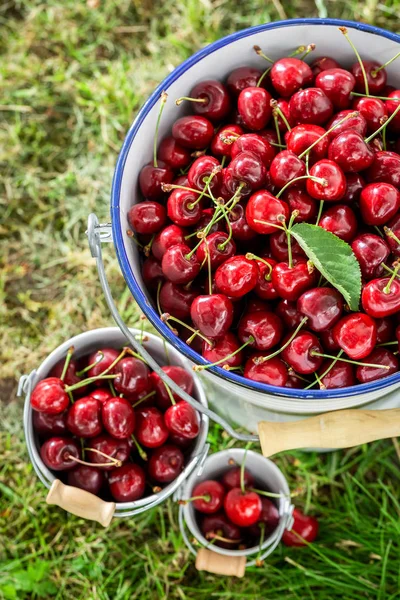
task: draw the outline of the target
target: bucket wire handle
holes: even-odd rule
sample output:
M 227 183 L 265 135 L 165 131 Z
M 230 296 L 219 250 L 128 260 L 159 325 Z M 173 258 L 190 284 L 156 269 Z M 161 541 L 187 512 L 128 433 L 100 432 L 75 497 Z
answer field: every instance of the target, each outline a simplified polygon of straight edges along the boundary
M 245 442 L 259 442 L 259 436 L 252 434 L 244 434 L 236 432 L 229 424 L 226 420 L 221 417 L 207 407 L 205 407 L 179 387 L 160 367 L 157 363 L 141 344 L 136 339 L 132 334 L 120 315 L 113 299 L 105 271 L 104 262 L 102 257 L 101 240 L 101 234 L 105 241 L 109 241 L 109 236 L 105 236 L 104 231 L 104 226 L 101 226 L 96 215 L 93 213 L 88 216 L 88 225 L 87 234 L 92 257 L 96 259 L 96 263 L 101 286 L 103 290 L 107 304 L 114 319 L 117 324 L 135 350 L 140 354 L 145 361 L 151 368 L 178 396 L 187 402 L 199 412 L 204 414 L 217 423 L 233 438 Z

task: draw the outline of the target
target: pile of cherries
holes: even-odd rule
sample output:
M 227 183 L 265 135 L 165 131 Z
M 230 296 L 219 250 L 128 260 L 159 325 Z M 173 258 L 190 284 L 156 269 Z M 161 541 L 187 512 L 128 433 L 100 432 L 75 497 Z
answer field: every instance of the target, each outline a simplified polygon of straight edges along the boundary
M 255 489 L 255 477 L 247 469 L 243 469 L 239 466 L 233 466 L 224 472 L 219 479 L 207 479 L 195 485 L 192 491 L 192 497 L 179 502 L 183 504 L 192 502 L 195 512 L 195 517 L 202 534 L 212 544 L 232 550 L 251 548 L 262 544 L 272 535 L 279 523 L 280 517 L 274 494 L 265 489 Z M 300 546 L 314 541 L 318 533 L 318 522 L 316 518 L 302 513 L 299 509 L 294 509 L 294 522 L 292 530 L 284 532 L 282 540 L 287 546 Z
M 144 200 L 131 207 L 128 218 L 132 230 L 128 231 L 143 253 L 142 275 L 163 320 L 210 363 L 196 368 L 201 369 L 213 364 L 237 372 L 254 381 L 293 388 L 339 388 L 372 381 L 398 372 L 400 289 L 400 191 L 400 91 L 387 84 L 385 66 L 368 59 L 346 68 L 330 57 L 319 58 L 310 65 L 296 55 L 272 61 L 257 47 L 256 52 L 270 63 L 266 72 L 252 67 L 238 67 L 224 81 L 204 80 L 191 89 L 188 97 L 176 99 L 194 111 L 174 121 L 171 133 L 157 145 L 157 126 L 153 161 L 141 170 L 139 184 Z M 362 273 L 361 309 L 352 313 L 339 292 L 323 278 L 290 233 L 292 224 L 302 222 L 320 226 L 350 245 Z M 167 98 L 163 93 L 159 118 Z M 346 30 L 341 31 L 351 43 Z
M 66 359 L 58 363 L 45 378 L 36 385 L 30 399 L 33 410 L 33 426 L 40 440 L 40 455 L 45 465 L 53 471 L 66 472 L 66 482 L 70 485 L 83 489 L 106 499 L 113 499 L 119 502 L 129 502 L 161 491 L 162 487 L 176 479 L 184 467 L 187 455 L 199 433 L 200 421 L 197 411 L 172 393 L 155 372 L 151 371 L 145 362 L 128 347 L 120 351 L 105 346 L 85 357 L 73 360 L 73 347 L 68 353 Z M 172 365 L 161 367 L 186 393 L 193 394 L 193 376 L 181 367 Z

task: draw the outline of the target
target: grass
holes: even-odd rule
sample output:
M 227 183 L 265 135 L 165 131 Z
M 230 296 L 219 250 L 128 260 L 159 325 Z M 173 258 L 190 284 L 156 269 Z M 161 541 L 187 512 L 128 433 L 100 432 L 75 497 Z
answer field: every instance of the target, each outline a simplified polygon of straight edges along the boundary
M 252 568 L 243 581 L 197 573 L 178 532 L 176 506 L 170 503 L 133 520 L 114 521 L 108 531 L 44 504 L 45 493 L 28 462 L 22 434 L 22 401 L 14 398 L 18 376 L 31 370 L 59 343 L 81 331 L 111 324 L 84 235 L 87 216 L 94 209 L 101 219 L 107 220 L 111 182 L 116 156 L 127 129 L 141 103 L 168 72 L 197 49 L 232 31 L 251 25 L 287 17 L 326 15 L 366 21 L 398 31 L 399 0 L 310 2 L 306 0 L 237 3 L 232 0 L 143 0 L 62 0 L 3 0 L 0 9 L 0 83 L 1 87 L 0 116 L 1 219 L 0 230 L 1 423 L 0 474 L 0 599 L 42 598 L 104 600 L 214 598 L 312 600 L 333 598 L 393 600 L 400 597 L 400 461 L 390 440 L 327 455 L 293 453 L 277 458 L 292 487 L 301 491 L 295 502 L 321 518 L 320 540 L 311 547 L 298 550 L 280 547 L 261 568 Z M 112 288 L 123 317 L 134 325 L 141 316 L 126 289 L 111 246 L 104 251 Z M 210 435 L 213 449 L 233 444 L 217 426 Z

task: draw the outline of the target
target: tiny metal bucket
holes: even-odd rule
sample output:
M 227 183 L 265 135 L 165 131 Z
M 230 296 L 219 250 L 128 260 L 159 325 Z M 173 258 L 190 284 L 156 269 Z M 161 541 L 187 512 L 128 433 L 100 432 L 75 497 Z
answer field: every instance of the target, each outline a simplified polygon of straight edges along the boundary
M 36 473 L 43 484 L 50 490 L 46 500 L 47 504 L 55 504 L 75 515 L 100 522 L 103 526 L 108 526 L 113 516 L 127 517 L 142 513 L 158 505 L 173 494 L 196 467 L 200 465 L 207 453 L 206 437 L 208 432 L 209 420 L 207 415 L 200 413 L 200 433 L 194 441 L 193 449 L 187 458 L 185 468 L 176 479 L 159 492 L 132 502 L 118 503 L 105 501 L 87 491 L 63 484 L 46 466 L 41 459 L 38 438 L 33 428 L 32 409 L 30 402 L 30 395 L 37 383 L 46 377 L 54 366 L 65 357 L 69 348 L 73 346 L 75 350 L 74 357 L 78 358 L 97 350 L 100 346 L 120 348 L 129 343 L 118 327 L 93 330 L 82 333 L 70 339 L 54 350 L 42 363 L 38 368 L 27 375 L 22 376 L 19 384 L 18 395 L 25 394 L 24 419 L 24 430 L 28 453 Z M 193 397 L 203 406 L 207 408 L 207 401 L 203 387 L 198 378 L 193 372 L 188 361 L 171 346 L 156 336 L 145 332 L 143 336 L 143 345 L 159 365 L 171 364 L 183 367 L 192 374 L 194 381 Z M 131 329 L 130 333 L 139 340 L 142 334 L 139 330 Z
M 241 550 L 230 550 L 213 545 L 204 537 L 196 520 L 196 512 L 191 501 L 179 507 L 179 524 L 183 538 L 190 551 L 196 556 L 196 568 L 216 574 L 231 575 L 241 578 L 244 574 L 246 567 L 254 565 L 271 554 L 280 542 L 285 529 L 291 529 L 293 522 L 292 514 L 293 510 L 290 500 L 290 493 L 288 484 L 282 472 L 273 462 L 254 451 L 247 451 L 246 458 L 244 449 L 235 448 L 208 455 L 200 469 L 196 469 L 188 478 L 180 491 L 182 500 L 192 497 L 192 491 L 197 484 L 206 479 L 218 479 L 230 468 L 233 462 L 240 465 L 245 458 L 246 469 L 254 476 L 257 488 L 263 488 L 280 496 L 276 500 L 279 513 L 279 523 L 275 529 L 264 541 L 261 545 Z M 187 527 L 192 535 L 201 545 L 202 549 L 196 549 L 190 541 L 185 528 Z

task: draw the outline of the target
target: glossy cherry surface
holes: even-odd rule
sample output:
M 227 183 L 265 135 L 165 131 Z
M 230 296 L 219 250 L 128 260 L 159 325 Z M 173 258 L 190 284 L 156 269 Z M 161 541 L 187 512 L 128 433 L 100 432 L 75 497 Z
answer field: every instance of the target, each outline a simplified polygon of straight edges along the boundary
M 113 348 L 103 347 L 97 351 L 92 353 L 88 357 L 88 365 L 94 365 L 87 371 L 87 377 L 91 378 L 94 377 L 98 377 L 103 374 L 106 369 L 108 374 L 115 374 L 115 368 L 108 369 L 115 362 L 121 352 Z M 99 381 L 98 383 L 99 387 L 103 385 L 103 381 Z
M 272 312 L 266 311 L 259 311 L 246 314 L 240 320 L 238 328 L 238 337 L 242 343 L 248 342 L 250 337 L 254 338 L 254 342 L 249 343 L 251 346 L 261 351 L 268 350 L 277 344 L 281 339 L 283 331 L 283 326 L 280 318 Z
M 166 278 L 173 283 L 178 284 L 186 284 L 193 280 L 197 276 L 200 271 L 201 266 L 195 253 L 191 253 L 190 247 L 185 244 L 176 244 L 176 245 L 169 247 L 165 252 L 161 263 L 163 272 Z
M 363 313 L 352 313 L 342 318 L 333 328 L 333 336 L 336 342 L 351 359 L 358 360 L 367 357 L 374 347 L 376 342 L 377 330 L 375 321 L 369 316 Z
M 214 133 L 214 128 L 211 122 L 204 117 L 195 115 L 182 117 L 175 122 L 172 128 L 172 134 L 175 140 L 183 147 L 195 150 L 200 150 L 206 147 L 211 143 Z
M 369 91 L 369 94 L 374 95 L 381 95 L 380 93 L 385 87 L 387 79 L 387 75 L 385 69 L 382 69 L 376 72 L 375 70 L 381 66 L 378 62 L 369 60 L 362 60 L 367 79 Z M 360 93 L 364 93 L 366 92 L 363 72 L 358 61 L 351 67 L 351 71 L 356 81 L 356 85 L 355 90 Z
M 214 544 L 223 548 L 232 549 L 230 550 L 237 548 L 242 536 L 241 530 L 238 526 L 231 522 L 223 512 L 220 512 L 215 514 L 205 516 L 201 522 L 201 530 L 206 539 L 211 540 L 215 540 Z M 229 541 L 224 541 L 213 537 L 217 536 Z
M 230 98 L 226 87 L 220 82 L 216 80 L 204 80 L 193 87 L 189 94 L 190 98 L 200 99 L 205 102 L 192 102 L 192 108 L 195 113 L 203 116 L 214 122 L 218 122 L 227 116 L 231 108 Z
M 380 151 L 375 154 L 374 162 L 368 170 L 366 174 L 367 181 L 372 182 L 384 182 L 392 185 L 398 188 L 400 187 L 400 155 L 395 152 L 387 151 Z
M 258 357 L 262 357 L 263 353 L 258 353 L 246 361 L 244 371 L 244 376 L 251 380 L 266 384 L 277 386 L 285 386 L 288 378 L 288 373 L 287 368 L 284 362 L 278 358 L 272 358 L 260 364 L 256 364 L 253 359 Z
M 155 448 L 163 445 L 168 438 L 169 432 L 165 424 L 164 418 L 161 412 L 156 407 L 149 407 L 136 411 L 136 418 L 135 435 L 138 443 L 147 448 Z
M 317 519 L 309 515 L 306 515 L 299 510 L 295 508 L 293 512 L 294 523 L 291 531 L 285 530 L 282 537 L 283 543 L 287 546 L 303 546 L 307 543 L 312 543 L 317 537 L 319 529 L 319 525 Z
M 73 458 L 80 458 L 80 450 L 76 441 L 71 438 L 59 436 L 61 437 L 52 437 L 44 442 L 40 449 L 40 456 L 45 465 L 50 469 L 56 471 L 62 471 L 72 469 L 78 464 Z
M 370 233 L 365 233 L 356 237 L 352 242 L 351 247 L 359 263 L 363 277 L 368 280 L 382 275 L 384 271 L 382 265 L 386 260 L 390 253 L 390 248 L 383 238 L 377 235 Z
M 306 172 L 306 167 L 304 162 L 298 158 L 296 154 L 289 150 L 284 150 L 276 155 L 271 164 L 270 171 L 270 177 L 273 184 L 280 188 L 295 179 L 304 176 Z
M 258 269 L 254 261 L 248 260 L 245 256 L 237 255 L 226 261 L 217 268 L 215 275 L 215 281 L 219 291 L 227 296 L 238 298 L 243 296 L 252 290 L 255 286 L 257 282 Z
M 250 130 L 257 131 L 264 129 L 270 120 L 272 113 L 270 102 L 272 98 L 268 91 L 261 87 L 249 87 L 242 90 L 238 98 L 238 110 L 243 120 L 244 125 Z
M 323 287 L 319 287 L 308 290 L 301 295 L 297 302 L 297 310 L 303 315 L 308 317 L 307 326 L 315 332 L 325 331 L 331 328 L 339 319 L 343 311 L 343 299 L 340 293 L 333 288 Z
M 205 240 L 200 244 L 196 251 L 196 257 L 200 264 L 204 264 L 208 267 L 208 261 L 210 261 L 211 270 L 214 270 L 226 260 L 235 255 L 236 249 L 236 245 L 233 239 L 229 239 L 228 234 L 224 232 L 214 232 L 207 236 Z
M 48 414 L 58 414 L 64 412 L 68 407 L 70 403 L 68 395 L 65 390 L 65 385 L 63 381 L 56 377 L 48 377 L 39 382 L 35 387 L 30 398 L 30 403 L 33 409 L 39 412 L 44 412 Z
M 159 159 L 173 169 L 176 170 L 185 168 L 190 162 L 191 159 L 189 150 L 180 145 L 171 135 L 162 140 L 159 146 L 157 156 L 158 154 Z
M 276 290 L 282 298 L 293 301 L 297 300 L 303 292 L 312 287 L 316 281 L 316 271 L 310 266 L 306 260 L 301 259 L 296 259 L 292 267 L 286 262 L 277 263 L 273 268 L 272 273 L 272 281 Z
M 363 136 L 353 130 L 348 130 L 337 135 L 330 144 L 328 154 L 329 159 L 337 163 L 344 173 L 362 171 L 368 168 L 374 162 L 374 153 L 364 140 Z
M 316 76 L 315 83 L 316 87 L 320 88 L 330 100 L 336 110 L 342 110 L 348 108 L 352 102 L 351 93 L 354 89 L 356 81 L 353 75 L 347 70 L 339 68 L 333 68 L 324 70 Z
M 396 356 L 389 349 L 383 348 L 375 348 L 364 361 L 372 364 L 381 365 L 381 368 L 368 366 L 358 366 L 356 370 L 356 378 L 361 383 L 367 383 L 390 375 L 398 371 L 399 367 L 399 362 Z
M 223 501 L 225 493 L 225 488 L 219 481 L 213 480 L 204 480 L 195 486 L 192 491 L 193 503 L 193 507 L 201 513 L 210 514 L 215 513 L 221 509 L 223 505 Z
M 240 466 L 236 467 L 233 467 L 226 471 L 223 475 L 221 479 L 222 484 L 228 489 L 237 488 L 241 486 L 241 467 Z M 250 472 L 246 469 L 244 469 L 243 474 L 243 479 L 244 487 L 247 488 L 254 486 L 254 478 Z
M 258 156 L 266 167 L 269 167 L 275 155 L 275 149 L 269 142 L 267 139 L 256 134 L 243 134 L 233 144 L 231 153 L 232 159 L 241 152 L 251 152 Z
M 160 368 L 184 391 L 190 395 L 192 395 L 194 387 L 194 383 L 193 378 L 189 372 L 182 367 L 175 365 L 167 365 Z M 156 394 L 156 403 L 162 410 L 167 409 L 171 404 L 171 400 L 165 385 L 157 373 L 152 372 L 150 376 L 152 380 L 152 384 Z M 180 397 L 171 390 L 170 391 L 175 401 L 179 401 Z
M 174 245 L 186 243 L 185 236 L 187 233 L 183 228 L 173 224 L 167 226 L 160 231 L 155 237 L 151 246 L 151 251 L 157 261 L 161 261 L 167 249 Z
M 313 354 L 314 352 L 321 354 L 323 351 L 318 339 L 314 334 L 306 331 L 300 331 L 282 352 L 282 358 L 298 373 L 307 375 L 316 371 L 322 363 L 323 359 L 322 357 Z M 289 339 L 289 335 L 287 338 L 283 340 L 284 344 Z
M 175 479 L 182 471 L 184 464 L 184 457 L 181 451 L 178 447 L 171 444 L 168 444 L 154 450 L 149 460 L 148 467 L 148 473 L 152 480 L 162 484 L 169 483 Z
M 194 408 L 186 402 L 181 400 L 167 409 L 164 416 L 166 426 L 170 432 L 188 439 L 193 439 L 198 436 L 200 427 L 200 420 L 198 414 Z
M 313 78 L 313 74 L 310 67 L 302 60 L 295 58 L 282 58 L 275 62 L 272 67 L 270 72 L 272 85 L 280 96 L 289 97 L 303 87 L 311 82 Z
M 351 242 L 356 235 L 358 223 L 356 214 L 354 212 L 349 206 L 342 204 L 336 204 L 336 205 L 323 212 L 319 222 L 319 226 L 334 234 L 346 242 Z
M 333 106 L 331 101 L 325 93 L 320 88 L 308 88 L 299 91 L 292 96 L 289 102 L 289 108 L 291 116 L 296 124 L 300 123 L 304 124 L 323 125 L 329 120 L 333 113 Z
M 222 294 L 207 295 L 199 296 L 193 301 L 191 308 L 191 318 L 196 328 L 200 330 L 202 334 L 211 339 L 221 337 L 227 333 L 231 326 L 233 321 L 233 306 L 231 300 L 226 296 Z
M 125 463 L 130 456 L 131 448 L 129 440 L 125 439 L 117 439 L 107 434 L 102 434 L 97 437 L 90 439 L 86 445 L 85 452 L 85 459 L 99 469 L 107 471 L 111 470 L 116 466 L 108 459 L 103 455 L 104 454 L 110 458 Z M 107 463 L 110 462 L 109 466 L 99 466 Z M 103 454 L 101 454 L 90 449 L 98 450 Z
M 312 164 L 326 156 L 328 151 L 329 143 L 329 139 L 327 136 L 323 137 L 325 133 L 325 129 L 317 125 L 309 124 L 301 124 L 292 128 L 285 137 L 287 149 L 297 155 L 301 154 L 308 149 L 311 145 L 315 144 L 309 154 L 310 164 Z
M 109 434 L 118 439 L 125 439 L 130 438 L 134 431 L 135 427 L 135 413 L 130 403 L 125 398 L 115 397 L 105 402 L 102 406 L 102 420 L 105 428 Z
M 379 318 L 386 317 L 394 314 L 400 310 L 400 280 L 396 278 L 393 280 L 389 287 L 389 277 L 378 279 L 373 279 L 365 285 L 362 291 L 361 300 L 363 308 L 370 317 Z
M 67 428 L 73 435 L 85 438 L 95 437 L 101 433 L 103 429 L 101 415 L 102 403 L 98 400 L 89 396 L 80 399 L 74 402 L 68 411 L 67 424 Z
M 34 410 L 32 413 L 32 421 L 34 430 L 41 436 L 46 437 L 68 435 L 68 432 L 66 423 L 68 410 L 61 413 L 50 414 Z
M 136 400 L 140 394 L 152 392 L 151 381 L 149 377 L 150 371 L 146 364 L 141 360 L 134 357 L 126 357 L 119 361 L 115 368 L 115 372 L 117 375 L 113 382 L 116 392 L 124 394 L 129 400 Z
M 356 383 L 354 366 L 348 363 L 339 360 L 331 366 L 334 361 L 332 359 L 328 359 L 323 362 L 318 373 L 322 383 L 323 389 L 334 389 L 353 386 Z
M 104 473 L 97 468 L 84 465 L 78 465 L 76 468 L 68 472 L 67 481 L 68 485 L 82 489 L 96 495 L 98 495 L 105 483 Z
M 367 185 L 362 191 L 360 197 L 360 207 L 363 220 L 369 225 L 382 225 L 388 222 L 398 211 L 400 207 L 400 192 L 392 185 L 388 183 L 380 182 Z
M 156 202 L 148 200 L 134 205 L 128 212 L 128 221 L 133 230 L 141 234 L 153 234 L 158 232 L 162 228 L 166 221 L 166 211 L 164 206 Z
M 163 184 L 170 184 L 174 177 L 174 172 L 167 164 L 160 160 L 155 167 L 152 163 L 151 163 L 143 167 L 139 176 L 139 183 L 140 189 L 143 195 L 147 200 L 158 201 L 164 197 Z
M 341 168 L 332 160 L 323 159 L 311 167 L 310 172 L 311 176 L 322 179 L 322 183 L 308 178 L 306 185 L 308 194 L 314 198 L 326 201 L 338 201 L 342 199 L 346 190 L 346 181 L 345 176 Z
M 229 331 L 224 337 L 214 342 L 213 347 L 204 342 L 202 352 L 202 356 L 207 360 L 212 363 L 223 361 L 219 364 L 222 368 L 225 364 L 230 367 L 235 367 L 240 366 L 243 360 L 243 352 L 235 352 L 241 347 L 236 335 Z M 233 352 L 237 353 L 233 356 L 230 356 Z
M 232 488 L 226 495 L 224 501 L 224 507 L 226 515 L 232 522 L 240 527 L 248 527 L 256 523 L 259 519 L 262 510 L 262 506 L 260 497 L 257 493 L 249 491 L 243 493 L 240 488 Z
M 265 234 L 273 233 L 278 230 L 276 226 L 281 226 L 280 218 L 287 222 L 290 213 L 289 206 L 282 200 L 275 197 L 266 190 L 262 190 L 253 194 L 248 201 L 246 209 L 246 218 L 249 225 L 252 229 L 258 233 Z
M 145 472 L 139 465 L 133 464 L 126 464 L 111 471 L 108 477 L 108 481 L 111 494 L 117 502 L 131 502 L 140 498 L 144 495 L 145 487 Z
M 201 202 L 197 202 L 199 194 L 183 189 L 174 189 L 167 199 L 167 213 L 168 217 L 172 222 L 181 227 L 189 227 L 195 225 L 199 222 L 202 215 L 202 207 Z
M 196 297 L 198 293 L 195 288 L 186 289 L 182 286 L 173 284 L 172 282 L 166 281 L 161 288 L 159 298 L 161 307 L 164 312 L 168 313 L 177 318 L 182 319 L 186 319 L 190 314 L 190 308 L 193 301 Z
M 266 169 L 261 159 L 256 155 L 251 152 L 241 152 L 234 157 L 229 165 L 224 171 L 223 182 L 231 196 L 240 188 L 242 195 L 248 195 L 253 191 L 262 187 L 266 179 Z

